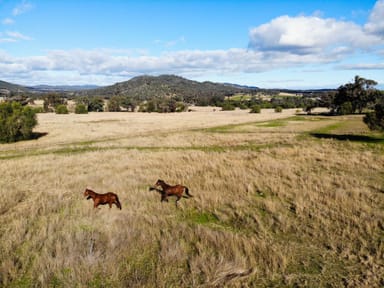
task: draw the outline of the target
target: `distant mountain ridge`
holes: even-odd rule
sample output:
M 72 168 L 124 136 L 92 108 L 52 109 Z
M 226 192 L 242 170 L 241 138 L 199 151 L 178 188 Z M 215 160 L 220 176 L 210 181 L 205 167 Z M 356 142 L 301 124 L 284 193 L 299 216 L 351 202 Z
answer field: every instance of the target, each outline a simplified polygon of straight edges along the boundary
M 0 90 L 6 90 L 10 92 L 27 92 L 28 90 L 29 89 L 25 87 L 20 85 L 15 84 L 0 80 Z
M 44 85 L 28 86 L 24 86 L 0 80 L 0 89 L 7 90 L 14 93 L 17 92 L 61 92 L 80 91 L 90 89 L 95 89 L 100 87 L 96 85 Z
M 45 91 L 49 92 L 52 91 L 52 92 L 57 91 L 63 92 L 68 91 L 66 92 L 75 91 L 79 91 L 92 89 L 96 89 L 100 87 L 101 86 L 95 85 L 35 85 L 37 86 L 32 86 L 27 88 L 34 91 L 42 92 L 46 92 Z

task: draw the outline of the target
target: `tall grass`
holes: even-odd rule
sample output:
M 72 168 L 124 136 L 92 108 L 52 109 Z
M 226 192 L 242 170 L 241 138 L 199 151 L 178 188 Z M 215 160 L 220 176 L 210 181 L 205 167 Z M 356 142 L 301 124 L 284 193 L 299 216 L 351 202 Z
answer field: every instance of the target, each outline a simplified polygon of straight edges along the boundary
M 211 131 L 206 129 L 174 130 L 172 126 L 160 133 L 134 134 L 112 139 L 98 135 L 98 141 L 82 144 L 78 142 L 55 144 L 49 148 L 31 143 L 24 156 L 25 147 L 11 151 L 3 149 L 0 156 L 10 153 L 18 154 L 17 158 L 3 158 L 1 167 L 0 204 L 0 286 L 9 287 L 281 287 L 379 287 L 384 285 L 384 221 L 383 146 L 333 139 L 319 139 L 309 136 L 308 132 L 341 121 L 337 129 L 356 119 L 338 118 L 320 121 L 310 117 L 277 125 L 260 125 L 249 122 Z M 194 198 L 181 200 L 178 209 L 172 201 L 160 204 L 160 195 L 147 189 L 159 178 L 188 186 Z M 123 209 L 103 207 L 94 210 L 92 203 L 83 198 L 82 193 L 87 186 L 99 193 L 111 191 L 119 195 Z M 67 149 L 65 153 L 55 153 L 56 149 Z

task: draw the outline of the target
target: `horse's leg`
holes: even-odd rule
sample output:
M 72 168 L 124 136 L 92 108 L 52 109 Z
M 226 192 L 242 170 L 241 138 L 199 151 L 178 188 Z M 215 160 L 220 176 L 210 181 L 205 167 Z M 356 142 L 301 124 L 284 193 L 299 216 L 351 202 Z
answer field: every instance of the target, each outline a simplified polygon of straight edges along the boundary
M 121 204 L 118 199 L 117 199 L 115 203 L 115 204 L 117 207 L 118 208 L 121 210 L 122 208 L 121 209 Z
M 161 198 L 161 202 L 165 201 L 168 202 L 167 194 L 165 193 L 163 194 L 162 194 Z
M 176 207 L 178 207 L 178 202 L 181 198 L 181 196 L 177 195 L 177 198 L 175 202 Z
M 184 189 L 187 196 L 188 194 L 188 198 L 194 197 L 189 193 L 189 191 L 188 187 L 184 186 Z

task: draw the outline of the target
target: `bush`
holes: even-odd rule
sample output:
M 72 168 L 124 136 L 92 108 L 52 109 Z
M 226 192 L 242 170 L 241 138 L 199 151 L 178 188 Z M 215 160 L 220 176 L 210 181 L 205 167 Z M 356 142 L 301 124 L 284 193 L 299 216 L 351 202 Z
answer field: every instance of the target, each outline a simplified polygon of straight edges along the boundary
M 188 106 L 184 103 L 183 102 L 179 102 L 177 103 L 176 112 L 184 112 L 188 110 Z
M 68 110 L 67 106 L 62 104 L 57 106 L 56 106 L 55 110 L 56 114 L 67 114 L 69 113 Z
M 249 108 L 248 106 L 243 103 L 241 103 L 237 106 L 242 110 L 245 110 Z
M 250 113 L 261 113 L 261 109 L 260 105 L 253 105 L 251 108 Z
M 75 108 L 75 114 L 88 114 L 88 111 L 85 105 L 83 104 L 77 104 Z
M 274 111 L 278 113 L 281 113 L 283 109 L 282 108 L 281 106 L 277 106 L 277 108 L 276 106 Z
M 230 103 L 229 102 L 225 102 L 222 106 L 222 110 L 225 111 L 230 111 L 235 110 L 236 107 Z
M 375 111 L 373 112 L 367 113 L 363 120 L 371 130 L 375 130 L 384 131 L 384 104 L 376 104 L 375 107 Z
M 14 102 L 6 102 L 0 104 L 0 142 L 6 143 L 15 142 L 20 140 L 24 140 L 31 139 L 33 135 L 32 130 L 37 125 L 36 112 L 32 108 L 27 106 L 23 107 L 20 103 Z
M 33 112 L 38 113 L 45 113 L 44 108 L 42 107 L 36 107 L 32 109 L 35 111 Z

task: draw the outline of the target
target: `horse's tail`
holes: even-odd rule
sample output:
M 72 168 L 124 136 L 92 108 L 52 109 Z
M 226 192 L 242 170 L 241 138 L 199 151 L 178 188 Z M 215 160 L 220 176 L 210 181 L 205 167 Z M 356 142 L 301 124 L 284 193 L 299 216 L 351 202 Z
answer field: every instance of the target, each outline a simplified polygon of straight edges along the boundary
M 122 208 L 121 204 L 117 195 L 116 196 L 116 203 L 117 207 L 121 210 Z
M 186 195 L 190 196 L 188 197 L 193 197 L 189 192 L 189 191 L 188 187 L 184 186 Z

